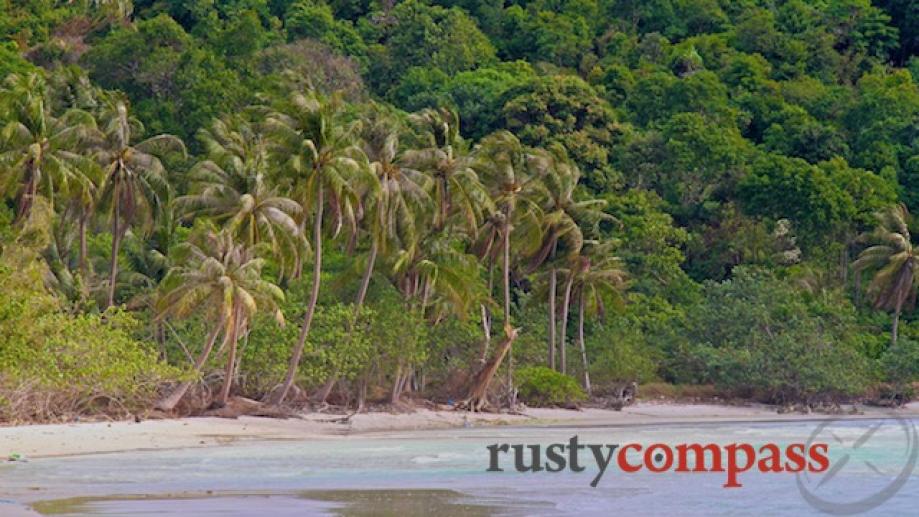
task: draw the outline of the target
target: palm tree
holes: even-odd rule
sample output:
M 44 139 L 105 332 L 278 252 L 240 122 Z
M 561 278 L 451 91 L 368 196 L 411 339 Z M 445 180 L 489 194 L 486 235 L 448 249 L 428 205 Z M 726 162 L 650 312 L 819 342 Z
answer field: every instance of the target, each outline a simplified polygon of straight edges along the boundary
M 283 164 L 292 176 L 294 195 L 299 199 L 306 212 L 313 215 L 313 273 L 310 297 L 298 340 L 293 351 L 285 378 L 279 389 L 271 393 L 270 402 L 274 404 L 282 403 L 295 379 L 318 299 L 322 264 L 323 216 L 326 206 L 332 212 L 336 234 L 346 221 L 354 228 L 358 218 L 359 200 L 357 195 L 360 185 L 368 183 L 366 158 L 355 142 L 360 125 L 344 123 L 342 119 L 341 102 L 338 97 L 326 99 L 314 91 L 304 93 L 293 92 L 281 108 L 268 116 L 266 123 L 278 156 L 283 157 Z
M 279 195 L 276 188 L 268 187 L 269 158 L 265 141 L 250 125 L 240 119 L 228 118 L 214 121 L 210 129 L 201 130 L 199 136 L 208 154 L 208 159 L 197 164 L 188 174 L 193 185 L 193 193 L 177 198 L 176 203 L 180 210 L 190 216 L 206 216 L 229 229 L 237 239 L 252 247 L 264 242 L 269 245 L 279 264 L 283 276 L 288 263 L 292 266 L 308 245 L 296 221 L 302 215 L 302 208 L 297 202 Z
M 514 231 L 525 234 L 519 240 L 523 243 L 533 242 L 532 229 L 537 228 L 540 219 L 536 185 L 544 174 L 548 164 L 545 154 L 526 149 L 512 133 L 502 131 L 485 138 L 477 152 L 476 170 L 480 172 L 497 209 L 486 222 L 476 246 L 479 256 L 493 257 L 501 253 L 503 265 L 502 287 L 503 295 L 504 338 L 492 357 L 475 376 L 466 399 L 461 405 L 473 411 L 481 410 L 486 403 L 486 393 L 492 378 L 511 348 L 518 332 L 512 327 L 510 314 L 511 296 L 510 292 L 511 268 L 511 235 Z
M 77 192 L 91 190 L 90 180 L 86 175 L 86 160 L 79 153 L 87 148 L 96 135 L 94 119 L 88 112 L 72 108 L 59 117 L 53 117 L 47 104 L 47 86 L 41 75 L 34 73 L 23 76 L 12 74 L 5 80 L 5 85 L 0 91 L 0 97 L 5 101 L 0 107 L 0 117 L 10 120 L 0 130 L 0 194 L 14 194 L 17 199 L 17 221 L 27 217 L 36 196 L 44 195 L 53 206 L 56 194 L 70 190 Z
M 239 335 L 245 333 L 257 310 L 273 310 L 279 324 L 284 324 L 283 315 L 278 307 L 284 296 L 280 288 L 262 278 L 263 259 L 256 257 L 254 248 L 235 242 L 230 232 L 225 230 L 216 234 L 209 232 L 201 238 L 184 243 L 178 248 L 178 262 L 163 279 L 157 304 L 158 320 L 169 317 L 183 318 L 193 314 L 204 313 L 211 326 L 206 342 L 194 365 L 195 372 L 199 373 L 210 355 L 218 335 L 222 333 L 228 350 L 226 371 L 222 388 L 216 402 L 220 405 L 226 404 L 232 385 Z M 168 395 L 157 403 L 157 409 L 172 410 L 191 386 L 191 382 L 183 382 Z
M 581 356 L 585 390 L 590 394 L 591 390 L 589 367 L 584 336 L 585 317 L 588 312 L 602 316 L 605 311 L 605 301 L 612 301 L 620 305 L 623 301 L 621 294 L 625 285 L 626 275 L 619 258 L 612 255 L 611 243 L 607 242 L 602 244 L 595 244 L 592 249 L 574 259 L 571 275 L 571 284 L 574 290 L 574 296 L 578 301 L 578 342 Z M 567 330 L 563 326 L 562 333 Z
M 368 261 L 356 301 L 358 309 L 364 301 L 377 254 L 388 251 L 387 246 L 391 243 L 395 245 L 416 242 L 418 238 L 416 220 L 429 206 L 431 199 L 428 193 L 431 178 L 416 170 L 404 165 L 404 155 L 400 145 L 400 128 L 395 120 L 384 115 L 376 115 L 363 127 L 361 147 L 368 159 L 374 180 L 362 195 L 365 212 L 364 220 L 370 242 Z
M 139 120 L 129 114 L 127 105 L 121 99 L 107 99 L 102 115 L 104 140 L 96 156 L 104 171 L 104 177 L 100 187 L 101 201 L 111 206 L 111 222 L 112 242 L 110 262 L 109 287 L 106 308 L 114 304 L 115 291 L 118 268 L 118 256 L 122 240 L 129 227 L 140 223 L 142 228 L 149 229 L 162 206 L 162 198 L 168 188 L 168 182 L 165 169 L 156 154 L 169 151 L 185 153 L 185 147 L 180 139 L 171 135 L 163 134 L 132 144 L 132 136 L 143 133 L 143 127 Z
M 915 272 L 919 261 L 916 248 L 912 245 L 908 224 L 910 215 L 905 205 L 899 204 L 891 208 L 877 213 L 878 225 L 873 231 L 861 235 L 860 240 L 873 244 L 861 253 L 852 266 L 859 272 L 870 270 L 875 271 L 867 292 L 874 300 L 875 308 L 893 312 L 891 339 L 893 345 L 897 343 L 899 318 L 904 306 L 914 307 L 917 291 Z
M 600 223 L 614 219 L 602 211 L 606 201 L 597 199 L 578 200 L 576 194 L 581 174 L 579 168 L 569 157 L 563 146 L 555 145 L 550 148 L 548 155 L 550 163 L 542 180 L 537 186 L 541 192 L 544 230 L 542 242 L 536 254 L 531 257 L 529 265 L 531 271 L 548 261 L 548 302 L 549 307 L 548 360 L 549 368 L 556 369 L 556 310 L 559 258 L 564 263 L 579 254 L 584 241 L 583 227 L 587 227 L 596 235 Z M 570 285 L 566 285 L 564 298 L 570 302 Z M 563 319 L 568 312 L 568 302 L 562 308 Z M 565 332 L 561 332 L 562 348 L 564 348 Z M 562 372 L 567 367 L 562 363 Z
M 456 214 L 462 225 L 473 233 L 486 214 L 494 208 L 492 201 L 474 169 L 474 157 L 467 153 L 465 144 L 459 134 L 459 120 L 456 111 L 444 109 L 427 109 L 409 117 L 412 124 L 421 131 L 422 148 L 405 151 L 404 162 L 406 166 L 424 172 L 433 178 L 433 197 L 436 203 L 433 221 L 434 228 L 439 229 L 444 227 L 452 214 Z

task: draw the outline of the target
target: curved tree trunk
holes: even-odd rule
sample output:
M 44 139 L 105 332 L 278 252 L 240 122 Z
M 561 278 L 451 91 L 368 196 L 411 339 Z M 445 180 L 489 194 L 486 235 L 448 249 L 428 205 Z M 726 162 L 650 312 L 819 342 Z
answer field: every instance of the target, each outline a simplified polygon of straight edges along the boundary
M 156 403 L 155 408 L 164 411 L 171 411 L 184 396 L 193 383 L 189 381 L 185 381 L 178 386 L 169 394 Z M 205 345 L 195 362 L 194 367 L 195 374 L 199 374 L 203 366 L 213 349 L 217 337 L 220 331 L 223 326 L 222 322 L 217 324 L 208 337 Z
M 548 341 L 548 364 L 551 369 L 556 370 L 556 311 L 557 271 L 554 267 L 550 269 L 549 286 L 549 300 L 548 298 L 549 312 Z
M 582 292 L 579 298 L 579 311 L 578 334 L 579 347 L 581 355 L 584 379 L 584 386 L 588 396 L 591 394 L 591 386 L 589 374 L 589 364 L 587 356 L 584 335 L 584 325 L 586 305 L 584 293 Z
M 86 283 L 88 276 L 88 271 L 87 258 L 88 254 L 87 247 L 87 220 L 89 216 L 88 211 L 84 209 L 80 216 L 79 221 L 79 268 L 84 278 L 84 283 Z
M 566 340 L 569 314 L 572 288 L 574 279 L 573 270 L 566 284 L 563 301 L 561 317 L 561 325 L 559 341 L 560 342 L 559 351 L 560 372 L 566 375 L 567 369 L 567 359 Z
M 120 247 L 121 233 L 119 218 L 120 206 L 119 186 L 117 182 L 114 187 L 113 198 L 113 205 L 112 236 L 111 257 L 109 279 L 109 286 L 107 303 L 106 308 L 111 307 L 114 303 L 115 292 L 118 263 L 118 255 Z
M 356 299 L 352 325 L 356 322 L 361 308 L 364 303 L 372 277 L 378 252 L 378 247 L 375 240 L 371 238 L 371 247 L 369 252 L 368 261 Z M 321 403 L 325 403 L 333 388 L 338 379 L 338 373 L 334 372 L 313 399 Z
M 512 328 L 510 318 L 510 233 L 511 229 L 510 222 L 510 212 L 505 219 L 503 242 L 503 256 L 504 262 L 503 281 L 504 303 L 504 321 L 505 337 L 492 359 L 483 366 L 474 378 L 466 399 L 458 406 L 472 411 L 479 411 L 487 404 L 486 396 L 490 383 L 506 355 L 508 355 L 517 336 L 517 330 Z
M 234 307 L 233 317 L 226 368 L 224 381 L 219 395 L 216 402 L 219 407 L 224 407 L 228 400 L 234 377 L 236 359 L 236 355 L 238 344 L 239 330 L 241 325 L 240 316 L 240 311 L 238 307 Z
M 299 337 L 289 364 L 285 379 L 281 387 L 273 393 L 269 399 L 269 403 L 277 405 L 282 403 L 294 382 L 309 332 L 318 299 L 321 277 L 322 247 L 322 220 L 324 203 L 323 196 L 323 186 L 319 182 L 318 189 L 316 214 L 314 224 L 314 263 L 311 295 Z

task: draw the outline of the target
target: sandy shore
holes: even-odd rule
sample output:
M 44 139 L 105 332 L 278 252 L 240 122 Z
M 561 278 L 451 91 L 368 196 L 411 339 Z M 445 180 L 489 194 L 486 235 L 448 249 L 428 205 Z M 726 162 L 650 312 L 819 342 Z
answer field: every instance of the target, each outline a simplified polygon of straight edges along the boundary
M 91 454 L 135 450 L 152 450 L 218 446 L 247 441 L 273 441 L 335 439 L 347 435 L 409 431 L 469 426 L 510 425 L 541 426 L 630 426 L 693 423 L 787 421 L 824 419 L 830 416 L 819 414 L 780 414 L 772 407 L 759 405 L 739 406 L 642 402 L 619 411 L 596 409 L 573 410 L 555 409 L 528 409 L 524 415 L 490 414 L 470 414 L 447 410 L 420 409 L 414 412 L 394 414 L 381 412 L 354 415 L 348 423 L 333 422 L 341 415 L 323 414 L 310 414 L 286 420 L 254 417 L 241 417 L 237 419 L 209 418 L 189 418 L 170 420 L 151 420 L 140 422 L 104 422 L 0 427 L 0 458 L 5 459 L 13 453 L 29 458 Z M 879 408 L 858 407 L 858 414 L 840 415 L 844 418 L 868 418 L 886 416 L 889 411 Z M 919 418 L 919 402 L 896 411 L 899 416 Z

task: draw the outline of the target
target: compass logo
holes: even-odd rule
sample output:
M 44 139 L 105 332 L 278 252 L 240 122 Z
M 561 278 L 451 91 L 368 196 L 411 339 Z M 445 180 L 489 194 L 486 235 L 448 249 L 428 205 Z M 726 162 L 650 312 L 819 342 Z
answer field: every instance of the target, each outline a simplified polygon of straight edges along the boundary
M 865 430 L 860 426 L 853 426 L 851 420 L 832 419 L 822 422 L 809 437 L 808 446 L 815 442 L 827 443 L 840 456 L 833 461 L 831 468 L 817 475 L 805 471 L 797 474 L 797 485 L 804 500 L 815 509 L 834 515 L 849 515 L 865 512 L 877 507 L 895 495 L 907 482 L 915 468 L 919 451 L 916 426 L 909 420 L 893 414 L 879 420 Z M 837 483 L 845 476 L 859 476 L 860 482 L 856 484 L 846 483 L 844 491 L 838 485 L 834 491 L 834 479 Z

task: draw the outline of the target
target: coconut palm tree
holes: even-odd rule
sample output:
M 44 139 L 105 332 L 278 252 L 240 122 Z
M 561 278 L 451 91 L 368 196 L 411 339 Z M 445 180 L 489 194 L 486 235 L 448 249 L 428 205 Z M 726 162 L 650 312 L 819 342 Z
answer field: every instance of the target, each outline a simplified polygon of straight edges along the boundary
M 919 254 L 912 244 L 908 224 L 910 215 L 905 205 L 900 204 L 877 213 L 878 225 L 873 231 L 860 235 L 859 240 L 872 244 L 861 253 L 853 265 L 856 271 L 875 271 L 866 292 L 873 298 L 875 308 L 893 312 L 893 320 L 891 330 L 891 342 L 895 345 L 897 341 L 899 318 L 904 307 L 914 307 L 917 293 L 916 271 L 919 266 Z
M 492 201 L 474 169 L 474 157 L 467 152 L 466 146 L 459 133 L 459 118 L 455 111 L 443 109 L 427 109 L 410 116 L 410 121 L 419 131 L 422 144 L 419 148 L 406 151 L 404 155 L 404 165 L 423 172 L 432 177 L 432 197 L 436 203 L 433 220 L 433 228 L 440 229 L 447 225 L 452 214 L 459 219 L 458 224 L 473 233 L 483 219 L 494 207 Z
M 510 351 L 517 334 L 511 323 L 510 311 L 511 301 L 510 285 L 511 281 L 511 250 L 512 232 L 519 235 L 520 244 L 539 242 L 532 230 L 539 228 L 540 213 L 537 185 L 549 164 L 545 153 L 528 149 L 511 133 L 502 131 L 485 138 L 477 151 L 475 170 L 479 171 L 496 209 L 487 220 L 480 233 L 476 248 L 478 256 L 489 257 L 502 256 L 503 274 L 502 280 L 503 296 L 504 338 L 492 357 L 475 376 L 466 399 L 461 405 L 473 411 L 481 410 L 486 403 L 486 393 L 491 380 L 505 357 Z
M 369 236 L 370 246 L 368 261 L 356 301 L 358 308 L 363 303 L 378 252 L 386 253 L 390 244 L 397 246 L 417 242 L 416 218 L 424 214 L 432 200 L 428 193 L 431 179 L 420 171 L 405 166 L 404 150 L 400 146 L 400 127 L 393 118 L 376 112 L 363 127 L 361 146 L 370 163 L 370 169 L 375 180 L 362 194 L 364 209 L 363 222 Z
M 0 130 L 0 194 L 16 196 L 17 202 L 17 221 L 27 217 L 36 196 L 44 195 L 53 207 L 56 195 L 66 191 L 83 192 L 91 190 L 90 180 L 86 175 L 86 160 L 80 153 L 87 149 L 96 136 L 95 121 L 89 113 L 78 109 L 70 109 L 59 117 L 53 116 L 48 106 L 47 95 L 47 85 L 41 75 L 34 73 L 22 76 L 13 74 L 7 77 L 0 92 L 0 118 L 10 120 Z
M 256 249 L 235 241 L 230 231 L 224 230 L 216 234 L 211 232 L 182 244 L 177 250 L 177 265 L 170 270 L 160 285 L 160 294 L 156 303 L 158 320 L 171 317 L 182 318 L 194 314 L 204 314 L 211 327 L 204 346 L 194 364 L 195 372 L 200 372 L 212 351 L 218 335 L 223 334 L 228 353 L 226 370 L 222 388 L 216 401 L 220 405 L 225 405 L 232 386 L 238 339 L 247 330 L 257 311 L 272 310 L 279 324 L 284 324 L 283 315 L 277 305 L 285 298 L 281 289 L 261 276 L 264 260 L 256 256 Z M 156 404 L 158 409 L 172 410 L 191 386 L 191 382 L 184 382 Z
M 573 295 L 578 304 L 578 342 L 582 363 L 584 387 L 588 394 L 592 393 L 589 373 L 589 365 L 584 336 L 585 317 L 589 313 L 604 316 L 606 302 L 620 304 L 624 301 L 622 295 L 627 276 L 622 266 L 620 259 L 612 254 L 611 242 L 595 243 L 574 259 L 570 275 L 573 288 Z M 567 330 L 563 328 L 563 333 Z
M 292 353 L 286 375 L 280 387 L 268 398 L 273 405 L 282 403 L 295 379 L 319 296 L 322 263 L 323 217 L 327 207 L 331 212 L 336 235 L 346 222 L 356 231 L 360 201 L 358 196 L 361 186 L 371 182 L 366 158 L 357 143 L 359 124 L 344 122 L 340 97 L 325 98 L 316 92 L 292 92 L 287 100 L 267 117 L 266 124 L 274 148 L 289 176 L 293 195 L 313 218 L 313 271 L 310 297 L 298 340 Z
M 169 186 L 165 169 L 156 154 L 167 152 L 179 152 L 185 155 L 185 146 L 179 138 L 171 135 L 161 134 L 133 144 L 132 139 L 143 132 L 143 126 L 139 120 L 129 114 L 127 104 L 122 99 L 108 98 L 101 116 L 104 139 L 95 157 L 103 168 L 104 176 L 100 186 L 101 202 L 110 207 L 112 240 L 107 308 L 114 304 L 119 252 L 122 240 L 129 227 L 138 225 L 144 230 L 149 230 L 163 204 L 163 197 Z
M 189 216 L 206 216 L 230 230 L 236 239 L 252 247 L 264 242 L 270 246 L 274 257 L 278 260 L 282 274 L 292 267 L 307 247 L 306 241 L 297 223 L 303 210 L 297 202 L 280 195 L 277 188 L 269 186 L 269 159 L 267 146 L 262 136 L 244 121 L 233 117 L 213 121 L 210 129 L 201 130 L 199 136 L 209 158 L 197 164 L 189 173 L 193 192 L 176 200 L 179 210 Z
M 557 311 L 556 307 L 559 263 L 569 261 L 580 253 L 584 240 L 584 227 L 596 235 L 601 222 L 614 220 L 602 211 L 606 201 L 597 199 L 578 199 L 577 189 L 581 174 L 576 164 L 570 159 L 566 150 L 560 144 L 548 148 L 550 162 L 542 181 L 537 183 L 540 193 L 544 226 L 542 242 L 537 252 L 529 259 L 529 267 L 531 271 L 548 262 L 548 291 L 547 295 L 549 308 L 548 361 L 550 368 L 556 369 L 556 353 Z M 570 300 L 570 287 L 565 285 L 566 299 Z M 562 314 L 566 315 L 568 311 L 567 303 L 563 303 Z M 562 332 L 562 343 L 566 335 Z

